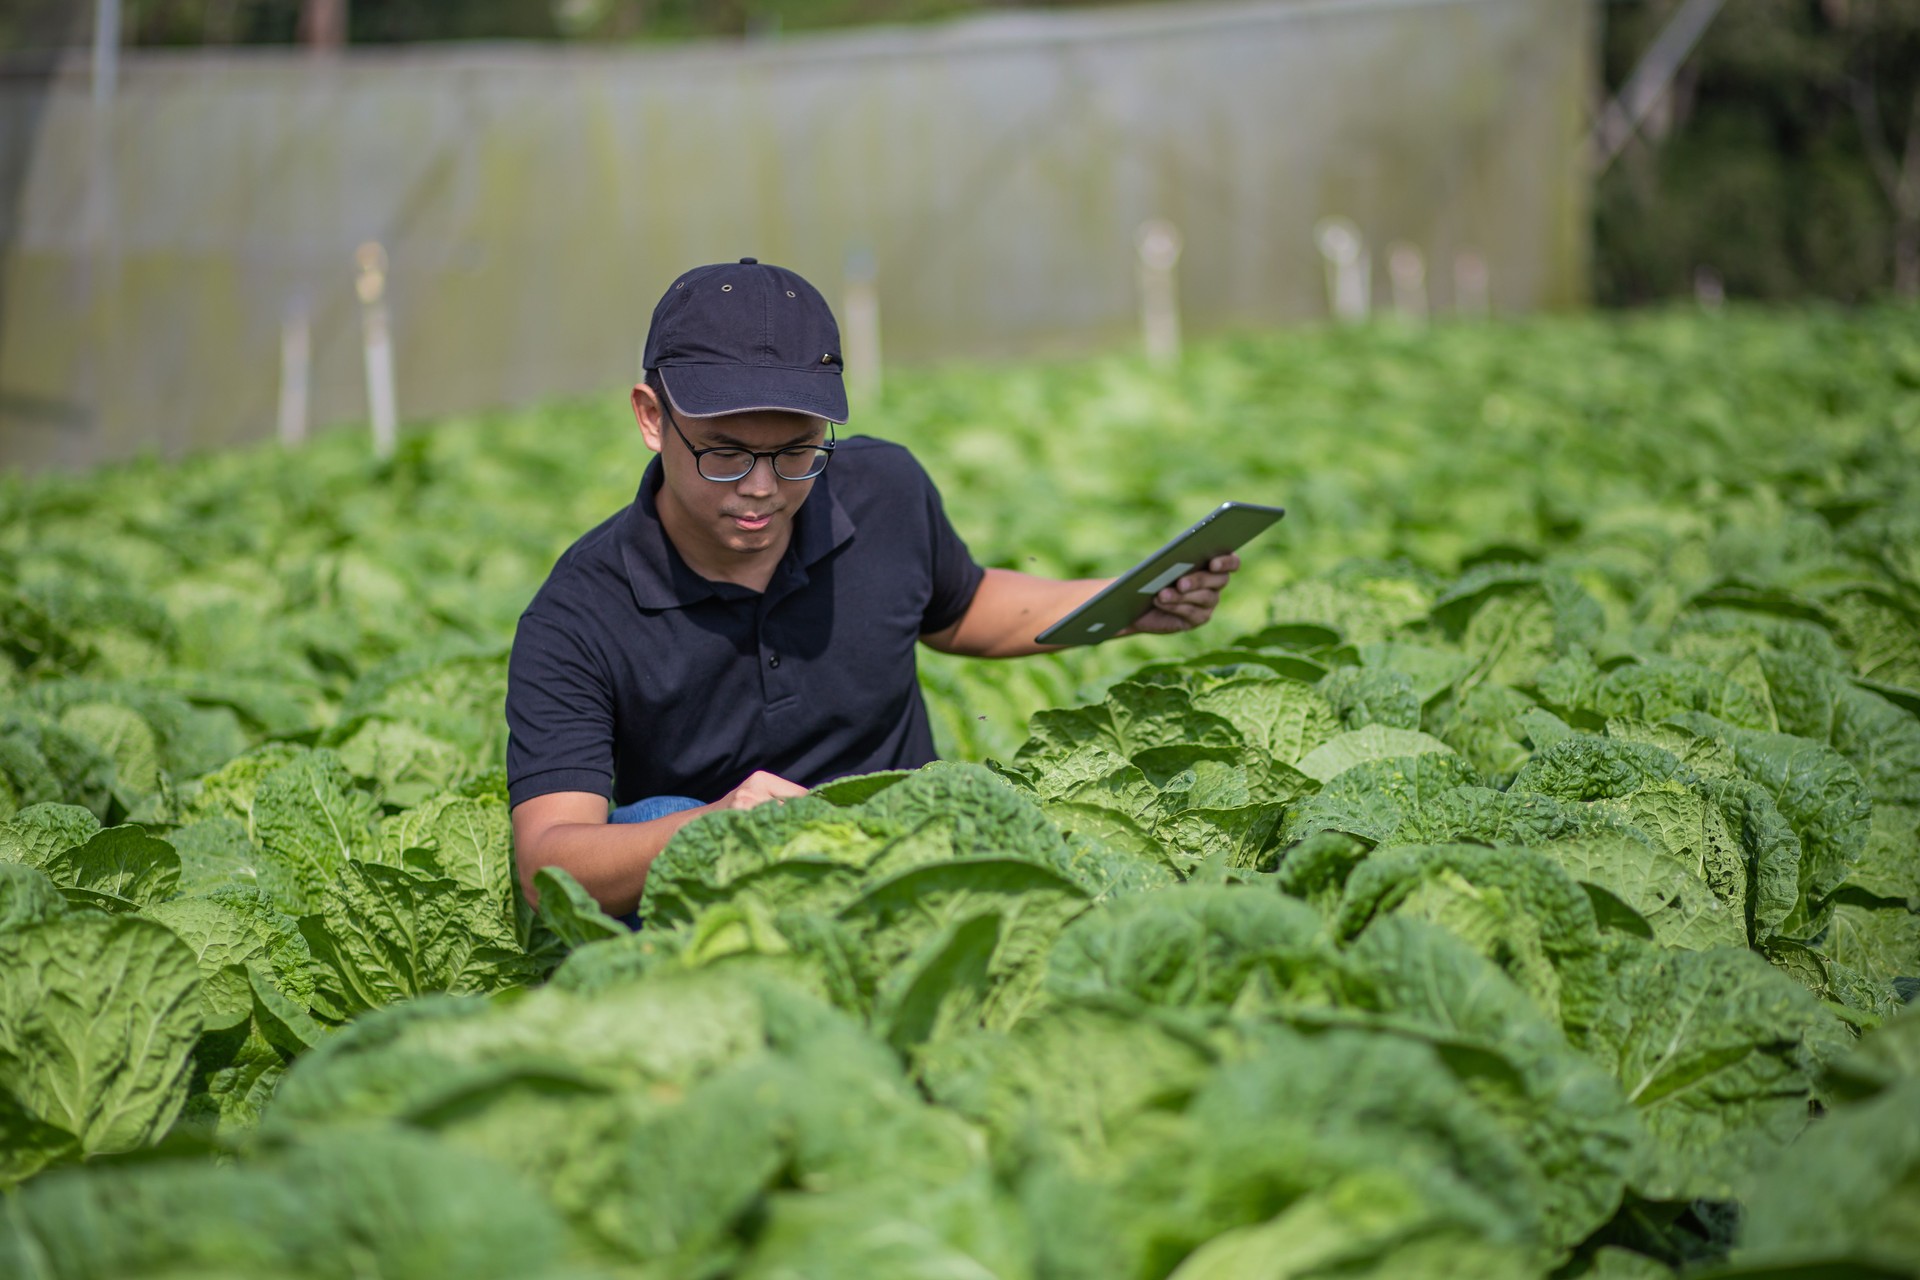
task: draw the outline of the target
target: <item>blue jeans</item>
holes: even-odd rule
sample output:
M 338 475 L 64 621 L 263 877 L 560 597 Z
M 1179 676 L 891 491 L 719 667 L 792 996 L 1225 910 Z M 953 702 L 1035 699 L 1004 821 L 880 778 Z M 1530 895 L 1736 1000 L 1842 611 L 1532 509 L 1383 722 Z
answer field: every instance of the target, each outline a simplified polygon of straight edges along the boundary
M 641 799 L 631 804 L 614 808 L 609 815 L 608 822 L 620 824 L 645 822 L 701 806 L 701 801 L 686 796 L 654 796 Z M 642 922 L 637 910 L 618 919 L 634 931 L 640 928 Z

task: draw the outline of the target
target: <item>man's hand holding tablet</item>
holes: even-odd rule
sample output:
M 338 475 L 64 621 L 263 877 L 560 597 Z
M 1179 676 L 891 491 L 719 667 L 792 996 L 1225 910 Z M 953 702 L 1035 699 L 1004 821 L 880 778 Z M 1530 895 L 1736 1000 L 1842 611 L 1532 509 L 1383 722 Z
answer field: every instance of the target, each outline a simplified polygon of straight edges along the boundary
M 1198 625 L 1210 616 L 1221 588 L 1241 563 L 1234 551 L 1284 516 L 1283 508 L 1228 501 L 1035 637 L 1036 643 L 1055 645 L 1090 644 L 1128 634 L 1179 632 Z

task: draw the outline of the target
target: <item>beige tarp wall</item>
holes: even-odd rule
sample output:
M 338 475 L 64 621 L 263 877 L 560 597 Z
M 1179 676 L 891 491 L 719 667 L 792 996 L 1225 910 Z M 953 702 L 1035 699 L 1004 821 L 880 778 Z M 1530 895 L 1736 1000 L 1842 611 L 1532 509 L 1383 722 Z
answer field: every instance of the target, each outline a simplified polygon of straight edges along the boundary
M 273 435 L 285 315 L 302 304 L 312 320 L 312 420 L 323 423 L 367 416 L 352 252 L 365 239 L 385 244 L 402 418 L 619 388 L 633 377 L 651 303 L 681 267 L 750 254 L 801 270 L 837 300 L 849 255 L 865 252 L 875 265 L 889 362 L 1074 350 L 1138 340 L 1134 234 L 1145 217 L 1166 216 L 1184 231 L 1178 296 L 1189 333 L 1324 317 L 1327 287 L 1312 228 L 1327 214 L 1351 217 L 1374 247 L 1375 296 L 1388 297 L 1383 245 L 1399 239 L 1424 250 L 1436 309 L 1450 306 L 1455 255 L 1483 253 L 1497 310 L 1577 305 L 1585 296 L 1588 186 L 1577 145 L 1591 74 L 1593 15 L 1581 0 L 1286 0 L 1019 15 L 943 27 L 654 50 L 463 46 L 314 58 L 299 52 L 126 56 L 108 111 L 96 113 L 83 57 L 47 76 L 0 75 L 0 142 L 28 149 L 1 167 L 24 176 L 0 197 L 0 465 L 25 469 L 217 446 Z

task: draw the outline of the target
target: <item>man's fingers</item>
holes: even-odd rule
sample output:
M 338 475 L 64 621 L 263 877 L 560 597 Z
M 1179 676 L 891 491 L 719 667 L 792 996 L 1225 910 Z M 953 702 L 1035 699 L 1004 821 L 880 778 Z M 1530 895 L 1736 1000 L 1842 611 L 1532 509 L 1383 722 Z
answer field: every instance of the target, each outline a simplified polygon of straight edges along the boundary
M 1162 609 L 1174 609 L 1184 607 L 1200 607 L 1210 610 L 1218 605 L 1219 593 L 1217 588 L 1199 587 L 1190 590 L 1178 591 L 1170 589 L 1161 592 L 1156 598 L 1155 604 Z
M 1203 572 L 1190 574 L 1162 589 L 1159 597 L 1165 599 L 1177 595 L 1184 595 L 1203 590 L 1217 592 L 1225 587 L 1230 580 L 1230 574 Z
M 750 808 L 769 801 L 780 801 L 806 794 L 808 789 L 769 771 L 757 771 L 751 775 L 730 795 L 730 808 Z

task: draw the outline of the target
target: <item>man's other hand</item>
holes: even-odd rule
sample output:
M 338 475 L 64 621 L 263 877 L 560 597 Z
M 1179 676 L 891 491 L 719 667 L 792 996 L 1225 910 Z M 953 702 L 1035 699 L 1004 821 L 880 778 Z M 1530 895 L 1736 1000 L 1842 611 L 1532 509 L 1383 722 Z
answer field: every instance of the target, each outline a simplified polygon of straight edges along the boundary
M 1231 575 L 1242 564 L 1237 554 L 1228 553 L 1214 558 L 1202 569 L 1191 571 L 1156 594 L 1151 609 L 1119 635 L 1176 633 L 1199 627 L 1209 620 Z
M 779 801 L 808 794 L 806 788 L 768 771 L 755 771 L 738 786 L 710 806 L 716 810 L 741 810 L 750 809 L 771 801 Z

